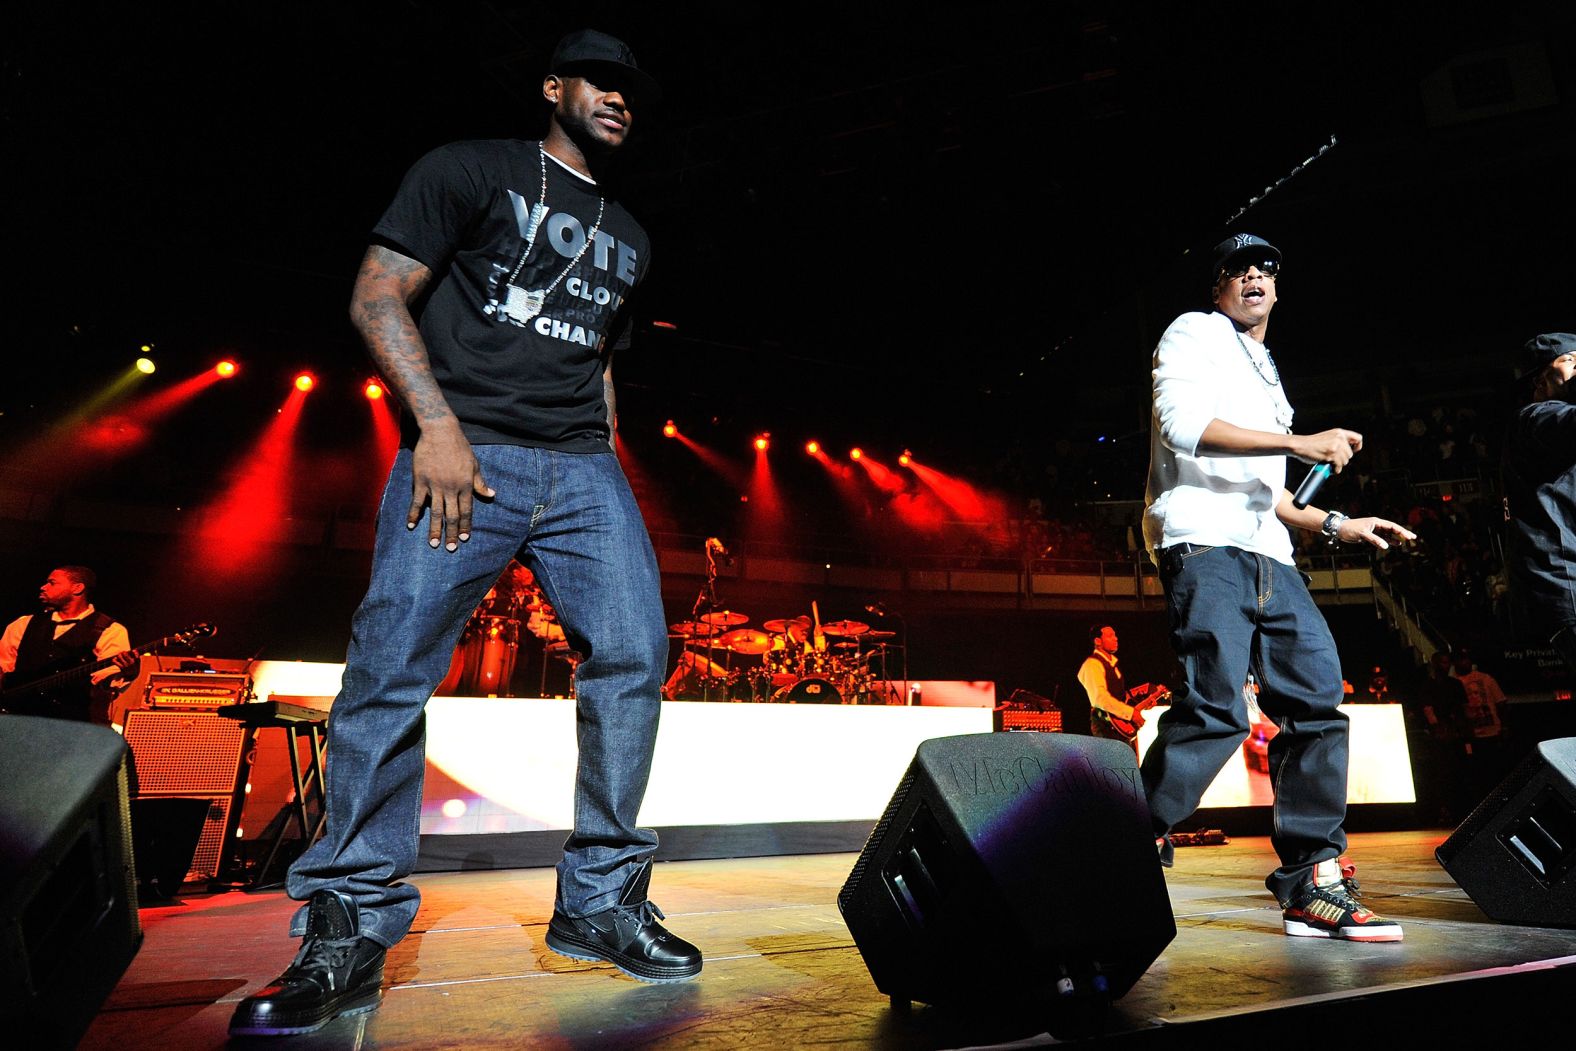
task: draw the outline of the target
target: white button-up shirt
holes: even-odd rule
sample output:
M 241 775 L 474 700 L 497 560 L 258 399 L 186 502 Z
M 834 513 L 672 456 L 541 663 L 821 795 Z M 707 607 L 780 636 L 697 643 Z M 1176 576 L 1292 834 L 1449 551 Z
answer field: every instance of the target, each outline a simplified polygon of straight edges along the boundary
M 1289 433 L 1293 414 L 1264 346 L 1238 333 L 1232 321 L 1222 313 L 1186 313 L 1175 320 L 1162 337 L 1154 355 L 1151 454 L 1144 522 L 1145 541 L 1153 557 L 1158 549 L 1184 542 L 1212 546 L 1232 546 L 1293 564 L 1291 538 L 1274 512 L 1286 483 L 1286 456 L 1197 456 L 1203 432 L 1214 418 L 1250 430 Z

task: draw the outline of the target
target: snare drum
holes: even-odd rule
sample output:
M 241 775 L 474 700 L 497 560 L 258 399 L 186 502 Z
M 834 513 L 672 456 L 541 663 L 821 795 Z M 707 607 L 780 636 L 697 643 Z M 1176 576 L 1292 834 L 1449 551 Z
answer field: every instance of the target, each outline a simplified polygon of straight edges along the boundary
M 776 702 L 838 704 L 843 700 L 840 692 L 832 682 L 824 678 L 806 677 L 791 686 L 780 689 L 773 695 L 772 700 Z

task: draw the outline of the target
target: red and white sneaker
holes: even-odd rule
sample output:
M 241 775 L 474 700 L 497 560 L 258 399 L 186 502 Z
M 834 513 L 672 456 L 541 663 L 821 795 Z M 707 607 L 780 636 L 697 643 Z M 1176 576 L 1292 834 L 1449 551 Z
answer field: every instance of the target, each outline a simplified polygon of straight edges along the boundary
M 1292 899 L 1283 912 L 1284 932 L 1291 936 L 1331 938 L 1370 942 L 1397 942 L 1403 939 L 1403 931 L 1399 924 L 1376 915 L 1361 904 L 1357 897 L 1355 870 L 1343 857 L 1319 863 L 1314 868 L 1311 880 Z

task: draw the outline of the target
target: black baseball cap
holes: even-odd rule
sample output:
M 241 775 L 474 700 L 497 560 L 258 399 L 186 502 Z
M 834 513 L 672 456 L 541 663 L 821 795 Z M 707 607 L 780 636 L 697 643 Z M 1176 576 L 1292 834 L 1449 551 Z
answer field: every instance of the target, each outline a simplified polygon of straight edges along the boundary
M 1559 357 L 1566 354 L 1576 354 L 1576 334 L 1557 332 L 1539 334 L 1524 344 L 1519 355 L 1518 378 L 1524 378 L 1542 369 Z
M 661 98 L 661 89 L 655 79 L 639 68 L 631 49 L 622 41 L 610 35 L 591 29 L 582 29 L 568 34 L 559 40 L 551 56 L 548 73 L 574 75 L 585 73 L 594 74 L 597 69 L 614 71 L 626 87 L 643 103 L 658 103 Z
M 1280 250 L 1258 236 L 1246 233 L 1239 233 L 1215 246 L 1212 275 L 1217 276 L 1227 269 L 1232 262 L 1243 256 L 1251 256 L 1259 260 L 1272 260 L 1278 265 L 1282 259 Z

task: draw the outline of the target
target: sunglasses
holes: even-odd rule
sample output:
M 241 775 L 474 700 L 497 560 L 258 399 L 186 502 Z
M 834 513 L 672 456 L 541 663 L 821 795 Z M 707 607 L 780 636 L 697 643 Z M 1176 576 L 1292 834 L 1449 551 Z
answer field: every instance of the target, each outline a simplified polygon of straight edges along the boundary
M 1272 259 L 1263 259 L 1255 260 L 1250 257 L 1244 260 L 1239 260 L 1221 268 L 1220 276 L 1234 280 L 1245 275 L 1250 268 L 1256 267 L 1262 275 L 1276 277 L 1280 268 L 1279 262 Z

